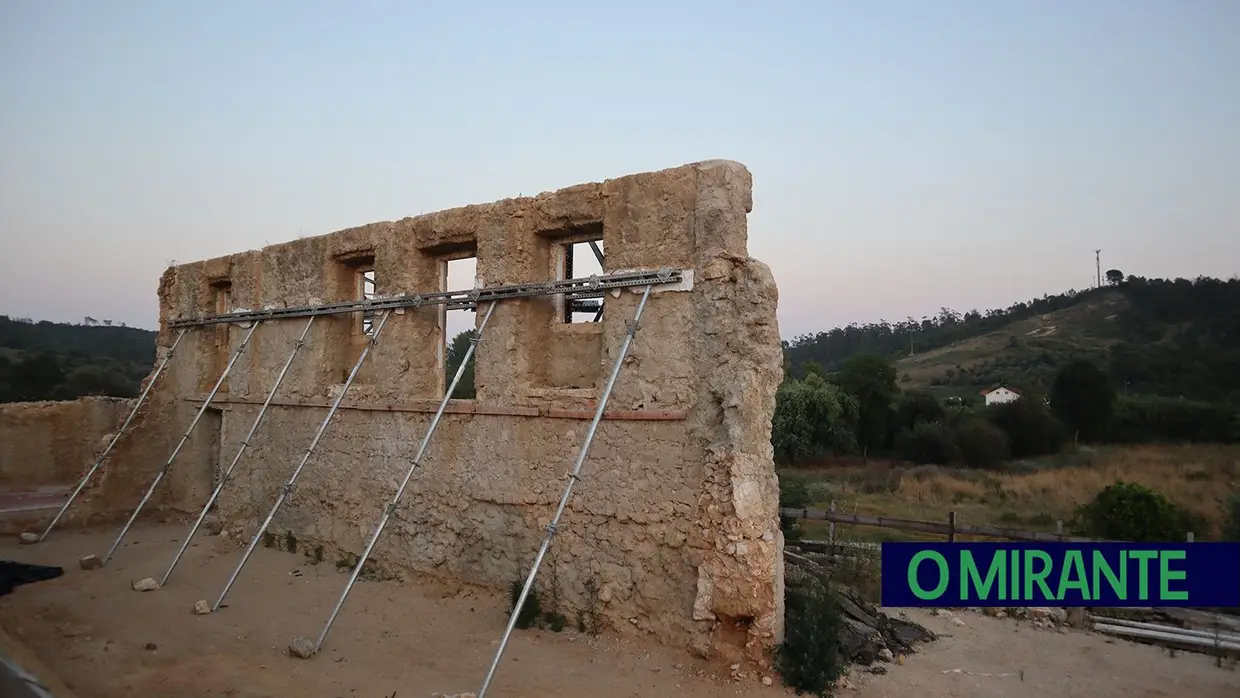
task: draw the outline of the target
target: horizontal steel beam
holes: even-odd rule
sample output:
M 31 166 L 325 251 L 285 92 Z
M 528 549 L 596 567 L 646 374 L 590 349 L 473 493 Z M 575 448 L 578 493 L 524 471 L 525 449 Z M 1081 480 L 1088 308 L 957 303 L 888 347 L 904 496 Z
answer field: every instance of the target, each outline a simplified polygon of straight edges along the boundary
M 169 328 L 174 329 L 219 324 L 264 321 L 348 313 L 371 310 L 376 311 L 436 305 L 444 305 L 448 310 L 475 309 L 478 303 L 483 302 L 563 294 L 569 301 L 590 298 L 599 298 L 612 289 L 676 283 L 683 279 L 683 270 L 664 268 L 656 271 L 639 271 L 556 281 L 498 286 L 489 288 L 407 295 L 311 306 L 294 307 L 179 318 L 168 323 Z

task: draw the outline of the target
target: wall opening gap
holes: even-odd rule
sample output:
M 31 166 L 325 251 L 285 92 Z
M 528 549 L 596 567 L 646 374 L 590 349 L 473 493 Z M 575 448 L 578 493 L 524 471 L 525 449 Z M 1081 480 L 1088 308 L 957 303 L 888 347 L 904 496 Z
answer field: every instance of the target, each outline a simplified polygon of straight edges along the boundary
M 469 309 L 449 310 L 441 305 L 440 328 L 442 340 L 439 345 L 439 363 L 442 367 L 444 376 L 443 391 L 445 393 L 470 345 L 470 339 L 476 335 L 477 305 Z M 477 257 L 472 256 L 455 256 L 441 262 L 441 290 L 446 291 L 462 290 L 477 287 Z M 452 396 L 453 399 L 474 399 L 476 395 L 474 376 L 474 358 L 472 355 Z
M 556 280 L 578 279 L 604 274 L 604 255 L 602 238 L 559 243 L 556 247 Z M 604 309 L 604 297 L 570 300 L 560 296 L 557 301 L 557 313 L 558 321 L 566 324 L 598 322 L 602 320 Z

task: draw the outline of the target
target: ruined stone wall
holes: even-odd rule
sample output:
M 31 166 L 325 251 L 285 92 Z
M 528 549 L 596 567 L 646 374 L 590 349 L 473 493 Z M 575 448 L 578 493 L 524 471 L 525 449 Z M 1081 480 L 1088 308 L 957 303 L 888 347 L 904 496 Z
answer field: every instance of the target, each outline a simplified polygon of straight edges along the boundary
M 605 253 L 604 272 L 683 267 L 687 282 L 653 292 L 539 582 L 544 601 L 555 595 L 570 623 L 592 612 L 620 632 L 646 632 L 706 655 L 757 656 L 782 634 L 782 561 L 770 428 L 782 363 L 776 315 L 777 290 L 769 268 L 747 255 L 746 215 L 752 206 L 750 173 L 738 162 L 714 161 L 361 227 L 169 269 L 161 281 L 161 357 L 176 337 L 166 320 L 226 309 L 284 307 L 355 299 L 358 271 L 374 266 L 380 296 L 444 290 L 444 261 L 476 254 L 479 284 L 489 286 L 555 279 L 560 244 L 601 237 Z M 553 296 L 500 302 L 476 351 L 476 400 L 454 400 L 374 555 L 380 567 L 505 588 L 527 570 L 558 500 L 638 301 L 641 289 L 611 292 L 601 323 L 565 324 Z M 274 526 L 272 531 L 292 534 L 303 550 L 322 546 L 328 556 L 359 552 L 402 477 L 444 390 L 442 311 L 427 306 L 393 315 Z M 319 317 L 218 507 L 228 526 L 250 536 L 301 457 L 366 341 L 355 316 Z M 217 326 L 187 332 L 134 433 L 90 501 L 97 510 L 129 511 L 189 421 L 247 329 Z M 156 506 L 195 512 L 238 447 L 307 320 L 294 318 L 259 327 L 193 442 L 174 465 Z
M 132 408 L 133 400 L 102 397 L 87 397 L 71 401 L 14 403 L 0 404 L 0 488 L 17 490 L 41 487 L 74 485 L 95 460 Z

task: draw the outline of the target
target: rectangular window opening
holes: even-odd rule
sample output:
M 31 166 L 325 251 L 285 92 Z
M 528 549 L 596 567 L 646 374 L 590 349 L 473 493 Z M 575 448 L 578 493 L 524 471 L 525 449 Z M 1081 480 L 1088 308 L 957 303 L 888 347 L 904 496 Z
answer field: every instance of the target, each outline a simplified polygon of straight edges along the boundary
M 374 268 L 360 268 L 357 273 L 358 293 L 359 300 L 373 300 L 377 297 L 376 290 L 376 277 Z M 364 335 L 371 337 L 374 333 L 374 319 L 376 314 L 374 310 L 367 309 L 363 311 L 361 321 L 361 330 Z
M 440 305 L 441 310 L 439 327 L 442 338 L 439 348 L 439 362 L 443 369 L 445 394 L 469 347 L 472 339 L 476 335 L 477 308 L 475 303 L 471 308 L 449 310 Z M 441 291 L 460 291 L 477 287 L 477 256 L 449 258 L 441 262 Z M 452 395 L 452 399 L 474 399 L 476 395 L 474 376 L 474 356 L 471 357 Z
M 602 237 L 595 239 L 557 244 L 556 273 L 556 280 L 581 279 L 604 274 L 604 260 Z M 557 313 L 559 321 L 567 324 L 597 322 L 602 320 L 604 309 L 604 297 L 570 299 L 563 296 L 557 296 Z

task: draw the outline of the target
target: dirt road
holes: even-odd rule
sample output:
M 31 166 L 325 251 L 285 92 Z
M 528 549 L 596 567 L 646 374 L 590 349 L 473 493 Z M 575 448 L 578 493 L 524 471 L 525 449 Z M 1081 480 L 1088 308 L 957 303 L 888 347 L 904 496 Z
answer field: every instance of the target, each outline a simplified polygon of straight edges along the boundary
M 470 589 L 442 589 L 425 583 L 363 582 L 357 585 L 320 655 L 309 660 L 290 659 L 285 649 L 295 635 L 316 635 L 347 578 L 330 560 L 316 565 L 303 556 L 259 548 L 221 610 L 201 617 L 190 612 L 195 600 L 214 599 L 241 553 L 234 541 L 201 537 L 188 551 L 167 588 L 141 594 L 129 588 L 133 579 L 161 576 L 186 528 L 182 525 L 139 524 L 106 569 L 86 572 L 76 567 L 79 556 L 105 551 L 117 531 L 57 531 L 39 546 L 19 546 L 12 536 L 0 542 L 0 559 L 64 566 L 64 577 L 21 587 L 0 600 L 0 623 L 14 639 L 29 648 L 81 698 L 119 698 L 127 696 L 265 698 L 425 698 L 434 692 L 477 691 L 506 621 L 504 596 Z M 910 617 L 947 636 L 880 676 L 854 672 L 844 696 L 863 698 L 966 698 L 1091 696 L 1233 698 L 1240 696 L 1240 671 L 1216 668 L 1206 657 L 1181 654 L 1174 658 L 1157 649 L 1083 633 L 1034 630 L 1017 622 L 964 614 L 964 627 L 914 610 Z M 759 684 L 753 675 L 739 684 L 727 678 L 727 669 L 694 660 L 682 652 L 639 639 L 591 638 L 573 632 L 517 631 L 490 695 L 500 698 L 673 696 L 687 698 L 790 696 L 792 692 Z

